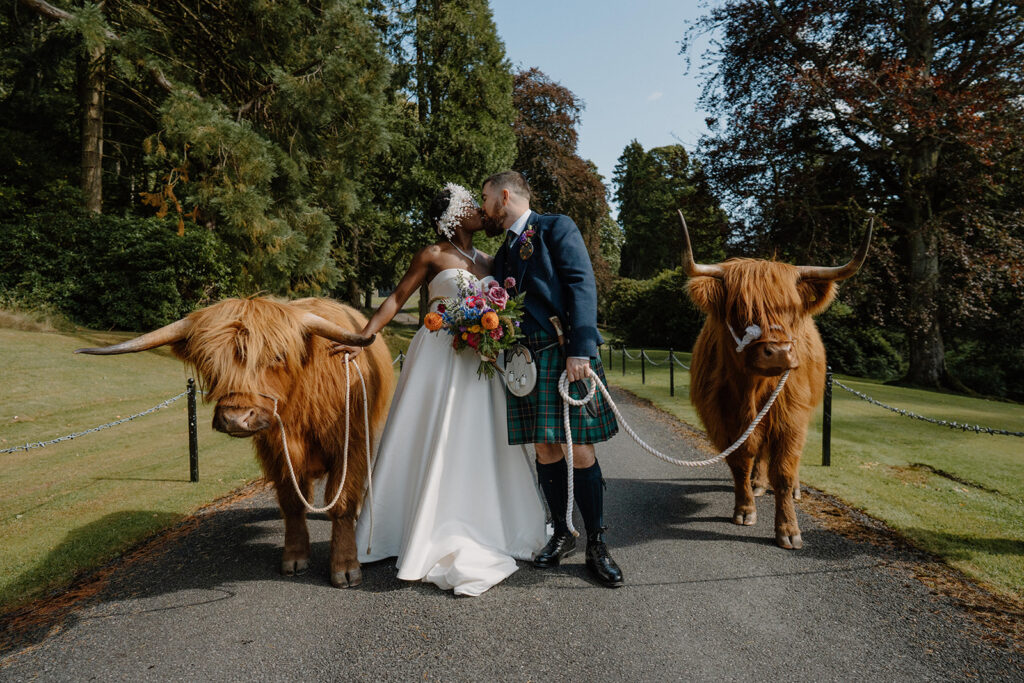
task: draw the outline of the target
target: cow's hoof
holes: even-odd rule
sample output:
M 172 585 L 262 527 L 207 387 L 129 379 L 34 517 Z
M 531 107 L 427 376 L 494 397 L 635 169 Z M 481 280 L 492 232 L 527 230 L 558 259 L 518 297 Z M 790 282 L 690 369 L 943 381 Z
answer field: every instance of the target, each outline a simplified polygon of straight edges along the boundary
M 781 548 L 788 549 L 798 549 L 802 548 L 802 538 L 799 532 L 789 535 L 781 531 L 776 533 L 776 542 Z
M 760 497 L 766 493 L 767 487 L 758 485 L 753 487 L 753 497 Z
M 756 510 L 742 511 L 744 510 L 738 510 L 734 512 L 733 523 L 738 525 L 751 526 L 756 524 L 757 520 L 757 514 Z
M 308 570 L 309 564 L 308 556 L 307 558 L 289 558 L 282 560 L 281 569 L 281 573 L 284 575 L 289 576 L 297 574 L 301 574 Z
M 356 587 L 362 583 L 362 575 L 360 566 L 346 571 L 342 571 L 332 572 L 331 577 L 331 582 L 335 587 L 344 588 Z
M 801 491 L 799 486 L 796 486 L 793 491 L 793 499 L 797 500 L 801 500 Z

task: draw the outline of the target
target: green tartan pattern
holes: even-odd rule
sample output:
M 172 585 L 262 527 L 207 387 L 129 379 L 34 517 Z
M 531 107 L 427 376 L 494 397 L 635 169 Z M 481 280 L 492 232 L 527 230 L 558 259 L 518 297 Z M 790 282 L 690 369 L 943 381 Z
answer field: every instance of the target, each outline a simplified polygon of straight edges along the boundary
M 559 378 L 565 367 L 565 359 L 562 349 L 557 346 L 534 354 L 538 369 L 538 382 L 532 393 L 524 397 L 517 397 L 507 391 L 508 441 L 510 445 L 537 443 L 565 443 L 562 403 L 557 386 Z M 591 417 L 584 406 L 570 406 L 570 424 L 573 444 L 591 444 L 606 441 L 618 432 L 618 426 L 613 411 L 598 388 L 593 399 L 597 406 L 597 417 Z M 553 341 L 546 333 L 538 333 L 528 337 L 526 345 L 532 350 L 545 346 Z M 601 358 L 590 358 L 590 365 L 603 384 L 607 386 Z M 574 398 L 579 398 L 587 394 L 582 382 L 576 382 L 570 386 L 570 395 Z

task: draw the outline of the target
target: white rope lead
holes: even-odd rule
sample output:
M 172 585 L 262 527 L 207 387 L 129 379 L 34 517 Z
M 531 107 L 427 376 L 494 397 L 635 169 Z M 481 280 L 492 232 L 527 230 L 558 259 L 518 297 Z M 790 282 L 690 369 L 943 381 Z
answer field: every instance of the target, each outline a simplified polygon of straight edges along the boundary
M 308 511 L 316 513 L 326 512 L 333 508 L 340 498 L 347 476 L 350 429 L 350 396 L 349 392 L 350 370 L 349 354 L 345 354 L 346 383 L 345 400 L 345 442 L 343 452 L 343 468 L 340 482 L 333 500 L 324 507 L 318 508 L 312 505 L 304 496 L 299 486 L 291 460 L 283 421 L 278 412 L 278 398 L 264 395 L 274 401 L 274 415 L 279 425 L 285 458 L 295 491 Z M 352 362 L 356 367 L 362 385 L 363 393 L 364 423 L 368 426 L 367 403 L 367 395 L 362 373 L 358 363 Z M 365 431 L 368 466 L 370 457 L 369 438 L 369 432 L 368 427 Z M 371 525 L 372 523 L 372 508 L 371 510 Z
M 579 535 L 572 523 L 572 513 L 574 497 L 573 475 L 573 448 L 569 410 L 569 406 L 583 406 L 589 402 L 599 388 L 620 423 L 628 434 L 645 450 L 656 457 L 676 466 L 701 467 L 717 463 L 727 457 L 742 445 L 765 416 L 784 387 L 790 371 L 783 373 L 778 383 L 765 404 L 745 431 L 732 445 L 714 457 L 705 460 L 695 461 L 672 458 L 658 451 L 644 442 L 627 423 L 603 383 L 600 382 L 592 368 L 586 367 L 587 375 L 585 379 L 590 382 L 590 388 L 586 396 L 579 399 L 571 398 L 567 373 L 563 370 L 558 383 L 558 390 L 563 400 L 563 421 L 566 437 L 567 463 L 569 475 L 567 479 L 568 499 L 566 514 L 566 522 L 568 529 L 575 536 Z

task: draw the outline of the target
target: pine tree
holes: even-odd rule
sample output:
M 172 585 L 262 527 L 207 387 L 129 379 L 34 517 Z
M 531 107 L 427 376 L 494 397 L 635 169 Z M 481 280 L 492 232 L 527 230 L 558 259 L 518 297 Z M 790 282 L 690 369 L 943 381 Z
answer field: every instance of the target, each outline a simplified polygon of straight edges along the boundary
M 460 183 L 476 194 L 486 176 L 511 167 L 515 157 L 515 144 L 511 70 L 486 0 L 381 0 L 374 7 L 375 22 L 383 30 L 394 66 L 400 141 L 389 158 L 399 179 L 382 183 L 392 190 L 388 195 L 389 215 L 403 215 L 406 230 L 393 236 L 393 242 L 402 243 L 408 253 L 436 239 L 436 234 L 426 219 L 426 210 L 433 196 L 448 182 Z M 426 305 L 426 289 L 421 287 L 420 304 L 422 316 Z
M 696 258 L 708 262 L 717 262 L 724 258 L 725 237 L 728 229 L 727 217 L 713 194 L 700 166 L 692 162 L 682 145 L 672 145 L 646 150 L 634 139 L 624 149 L 615 168 L 613 179 L 616 189 L 615 196 L 619 206 L 618 220 L 626 239 L 622 248 L 620 275 L 638 279 L 651 278 L 660 271 L 678 267 L 683 245 L 677 210 L 681 210 L 686 218 Z

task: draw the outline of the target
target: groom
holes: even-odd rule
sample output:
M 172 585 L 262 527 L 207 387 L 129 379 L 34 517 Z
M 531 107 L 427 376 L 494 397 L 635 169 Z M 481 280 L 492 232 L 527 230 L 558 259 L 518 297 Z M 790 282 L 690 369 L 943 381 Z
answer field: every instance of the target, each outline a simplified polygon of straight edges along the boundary
M 490 176 L 482 186 L 483 209 L 487 217 L 485 227 L 489 236 L 505 233 L 505 241 L 494 257 L 493 274 L 501 282 L 514 277 L 516 291 L 525 293 L 525 314 L 520 329 L 539 369 L 535 391 L 522 398 L 507 393 L 509 445 L 534 443 L 539 481 L 553 518 L 554 535 L 534 559 L 535 567 L 552 567 L 574 552 L 577 542 L 566 526 L 567 474 L 562 406 L 557 384 L 563 369 L 572 383 L 570 393 L 575 399 L 587 394 L 582 381 L 589 366 L 605 382 L 598 346 L 602 341 L 597 329 L 597 292 L 592 266 L 579 229 L 568 216 L 531 213 L 529 186 L 519 172 L 507 171 Z M 603 503 L 603 480 L 593 444 L 609 440 L 619 429 L 609 405 L 598 390 L 588 407 L 569 407 L 574 459 L 574 495 L 587 531 L 586 565 L 597 580 L 608 587 L 622 586 L 623 574 L 610 556 L 604 540 Z

